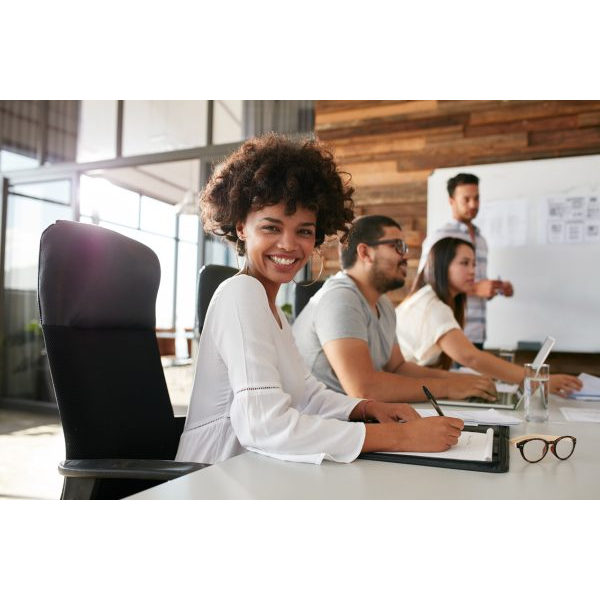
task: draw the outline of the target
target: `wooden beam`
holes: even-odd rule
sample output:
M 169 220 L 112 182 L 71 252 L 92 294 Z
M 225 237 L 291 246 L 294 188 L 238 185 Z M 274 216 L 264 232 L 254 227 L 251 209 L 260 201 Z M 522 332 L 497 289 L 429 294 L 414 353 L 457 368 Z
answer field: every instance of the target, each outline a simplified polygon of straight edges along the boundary
M 348 137 L 353 137 L 373 135 L 392 135 L 399 132 L 406 132 L 423 133 L 431 129 L 453 126 L 465 126 L 469 120 L 469 114 L 456 114 L 454 115 L 436 115 L 415 119 L 409 119 L 397 117 L 367 121 L 343 126 L 338 128 L 326 129 L 317 128 L 318 137 L 325 141 L 341 139 Z
M 591 126 L 600 125 L 600 111 L 595 111 L 593 112 L 582 113 L 577 116 L 577 123 L 578 127 L 587 127 Z
M 354 123 L 376 118 L 404 115 L 433 111 L 437 108 L 437 101 L 433 100 L 425 100 L 423 101 L 393 102 L 388 104 L 378 104 L 371 106 L 359 106 L 355 108 L 326 113 L 318 112 L 315 119 L 315 125 L 317 129 L 324 127 L 331 127 L 337 124 L 344 123 Z
M 579 126 L 578 115 L 572 113 L 572 115 L 549 118 L 533 119 L 525 119 L 516 121 L 478 125 L 467 125 L 465 128 L 465 137 L 475 137 L 535 131 L 541 131 L 576 128 Z
M 562 116 L 570 114 L 577 114 L 600 106 L 600 102 L 596 101 L 530 101 L 523 105 L 508 105 L 502 109 L 472 113 L 470 121 L 470 125 L 479 125 L 493 123 L 498 123 L 540 118 Z
M 600 127 L 592 127 L 581 129 L 538 132 L 534 132 L 529 135 L 529 143 L 530 147 L 534 147 L 538 146 L 547 147 L 551 146 L 557 150 L 591 148 L 600 150 Z
M 431 169 L 419 170 L 405 170 L 401 172 L 397 167 L 397 161 L 386 161 L 366 163 L 359 163 L 351 165 L 351 168 L 345 169 L 344 164 L 341 165 L 342 169 L 348 170 L 352 176 L 352 183 L 355 187 L 362 186 L 383 186 L 408 183 L 422 181 L 426 181 L 431 173 Z

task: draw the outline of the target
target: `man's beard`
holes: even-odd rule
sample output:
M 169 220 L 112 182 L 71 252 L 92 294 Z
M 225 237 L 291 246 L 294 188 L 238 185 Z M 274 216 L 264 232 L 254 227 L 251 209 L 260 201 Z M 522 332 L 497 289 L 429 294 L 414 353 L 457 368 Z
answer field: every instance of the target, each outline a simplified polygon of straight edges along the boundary
M 378 293 L 383 294 L 393 290 L 401 288 L 405 285 L 405 281 L 404 277 L 391 277 L 385 274 L 379 267 L 379 261 L 376 260 L 371 271 L 370 278 L 370 283 L 372 286 Z M 400 261 L 400 264 L 406 265 L 406 261 Z

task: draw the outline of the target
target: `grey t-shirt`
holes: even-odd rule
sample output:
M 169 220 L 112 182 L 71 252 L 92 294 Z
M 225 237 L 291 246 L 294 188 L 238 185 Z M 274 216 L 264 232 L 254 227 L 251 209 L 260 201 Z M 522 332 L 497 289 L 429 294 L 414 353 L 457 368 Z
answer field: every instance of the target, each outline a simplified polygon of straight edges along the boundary
M 396 317 L 393 305 L 386 295 L 380 297 L 377 303 L 379 318 L 374 314 L 365 298 L 351 278 L 343 272 L 339 272 L 325 282 L 322 288 L 311 298 L 294 323 L 293 332 L 297 345 L 304 360 L 314 376 L 330 388 L 340 392 L 344 391 L 323 350 L 323 345 L 329 341 L 345 338 L 353 338 L 365 341 L 368 345 L 372 361 L 375 369 L 381 371 L 390 359 L 392 348 L 396 340 Z

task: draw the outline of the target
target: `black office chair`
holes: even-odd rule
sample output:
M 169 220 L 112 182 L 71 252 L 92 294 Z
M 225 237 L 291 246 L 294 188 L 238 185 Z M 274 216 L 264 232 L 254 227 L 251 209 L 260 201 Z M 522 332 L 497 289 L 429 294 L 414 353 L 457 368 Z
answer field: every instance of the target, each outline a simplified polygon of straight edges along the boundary
M 207 466 L 199 463 L 173 462 L 185 419 L 174 417 L 161 363 L 155 332 L 155 303 L 160 280 L 160 265 L 154 252 L 142 244 L 112 231 L 95 226 L 59 220 L 43 232 L 40 244 L 38 295 L 41 323 L 65 438 L 66 460 L 60 463 L 59 472 L 65 477 L 61 499 L 97 499 L 120 498 Z
M 197 308 L 198 328 L 198 333 L 201 334 L 204 324 L 207 310 L 213 295 L 218 286 L 225 280 L 239 272 L 236 268 L 220 265 L 205 265 L 200 270 L 198 276 L 198 304 Z
M 309 285 L 306 285 L 307 282 L 296 283 L 294 293 L 294 318 L 297 318 L 300 313 L 309 301 L 312 296 L 318 291 L 319 291 L 325 282 L 325 280 L 319 280 Z

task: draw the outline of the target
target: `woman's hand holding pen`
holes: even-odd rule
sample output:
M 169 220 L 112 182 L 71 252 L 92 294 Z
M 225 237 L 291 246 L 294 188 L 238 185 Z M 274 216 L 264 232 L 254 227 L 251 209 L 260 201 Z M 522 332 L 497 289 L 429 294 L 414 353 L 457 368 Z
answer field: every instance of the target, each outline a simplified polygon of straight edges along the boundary
M 369 400 L 363 400 L 354 407 L 350 417 L 355 419 L 361 413 L 364 421 L 372 419 L 379 422 L 375 424 L 367 423 L 366 434 L 362 450 L 363 452 L 384 451 L 405 451 L 438 452 L 447 450 L 456 444 L 464 426 L 464 422 L 460 419 L 444 416 L 435 399 L 427 388 L 423 387 L 424 392 L 441 416 L 435 417 L 421 418 L 411 405 L 399 403 L 386 403 Z
M 433 417 L 423 418 L 418 421 L 407 422 L 402 427 L 402 438 L 398 440 L 399 445 L 396 451 L 438 452 L 447 450 L 456 445 L 463 429 L 464 423 L 461 419 L 437 416 Z
M 460 419 L 436 416 L 437 417 L 417 418 L 404 422 L 366 423 L 366 434 L 363 446 L 362 452 L 401 452 L 405 451 L 428 452 L 439 452 L 447 450 L 456 445 L 465 423 Z

